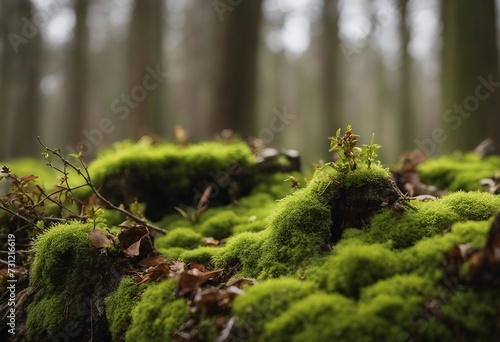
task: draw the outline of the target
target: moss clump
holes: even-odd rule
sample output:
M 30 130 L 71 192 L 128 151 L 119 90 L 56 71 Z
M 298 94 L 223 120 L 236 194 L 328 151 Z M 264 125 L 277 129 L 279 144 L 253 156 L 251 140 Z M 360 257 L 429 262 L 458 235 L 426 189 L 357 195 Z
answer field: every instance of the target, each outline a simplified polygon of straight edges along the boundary
M 186 251 L 184 248 L 178 247 L 171 247 L 167 248 L 158 248 L 158 250 L 165 258 L 167 262 L 167 263 L 173 259 L 179 259 L 180 255 Z
M 114 203 L 118 204 L 123 203 L 127 205 L 136 201 L 147 204 L 146 216 L 153 220 L 160 220 L 162 216 L 169 212 L 173 212 L 176 206 L 196 207 L 207 185 L 211 184 L 210 205 L 231 203 L 232 198 L 248 193 L 251 183 L 251 177 L 247 177 L 253 172 L 255 159 L 248 146 L 243 143 L 226 144 L 217 142 L 205 142 L 188 146 L 183 148 L 172 144 L 164 143 L 155 145 L 145 140 L 136 143 L 126 142 L 117 143 L 110 149 L 101 152 L 96 160 L 90 163 L 89 171 L 96 186 L 100 188 L 103 195 Z M 84 197 L 91 195 L 83 189 L 79 196 Z
M 155 245 L 157 248 L 180 247 L 186 249 L 193 249 L 201 245 L 203 241 L 203 236 L 199 233 L 189 228 L 177 228 L 169 231 L 167 235 L 158 237 L 155 241 Z
M 150 285 L 143 294 L 140 301 L 134 308 L 131 313 L 132 321 L 126 333 L 126 341 L 142 342 L 157 341 L 169 341 L 173 340 L 173 333 L 178 328 L 190 317 L 190 309 L 184 298 L 176 298 L 174 291 L 177 287 L 177 283 L 171 280 L 167 280 L 158 284 Z
M 500 209 L 500 196 L 496 196 L 489 193 L 481 192 L 466 192 L 461 191 L 449 194 L 443 197 L 440 201 L 445 204 L 450 206 L 453 211 L 458 215 L 460 221 L 472 220 L 476 221 L 487 220 L 497 213 Z
M 451 155 L 443 156 L 437 159 L 428 160 L 418 166 L 418 171 L 421 178 L 424 183 L 437 186 L 452 191 L 462 190 L 471 191 L 480 189 L 480 179 L 487 177 L 491 177 L 500 170 L 500 156 L 492 156 L 482 157 L 474 153 L 462 153 L 458 152 Z
M 254 335 L 254 339 L 261 333 L 264 326 L 268 321 L 285 311 L 294 302 L 306 297 L 317 289 L 317 285 L 311 282 L 298 280 L 291 278 L 281 278 L 277 279 L 272 279 L 261 282 L 247 289 L 243 295 L 237 297 L 233 304 L 233 312 L 237 317 L 237 323 L 233 332 L 237 337 L 250 336 Z
M 437 235 L 431 238 L 417 242 L 415 245 L 400 252 L 398 257 L 400 261 L 401 268 L 401 272 L 408 272 L 423 276 L 435 282 L 441 281 L 444 276 L 444 268 L 446 265 L 446 260 L 445 253 L 453 246 L 458 244 L 471 243 L 471 246 L 477 248 L 484 246 L 489 228 L 492 225 L 490 221 L 469 221 L 461 223 L 457 223 L 453 225 L 450 232 L 443 235 Z
M 355 243 L 339 246 L 327 260 L 318 270 L 319 274 L 313 276 L 328 292 L 338 292 L 346 296 L 354 298 L 358 298 L 361 291 L 364 287 L 373 284 L 379 280 L 387 278 L 395 274 L 398 270 L 398 266 L 396 254 L 385 247 L 381 245 L 364 245 Z
M 441 234 L 460 218 L 458 214 L 447 204 L 439 200 L 431 202 L 427 202 L 415 203 L 417 210 L 407 210 L 402 217 L 398 217 L 390 210 L 385 210 L 373 218 L 369 233 L 368 239 L 374 242 L 384 242 L 391 241 L 394 248 L 399 249 L 410 247 L 418 241 L 426 237 L 430 237 L 437 234 Z
M 218 252 L 217 248 L 213 247 L 199 247 L 192 250 L 188 250 L 181 253 L 178 258 L 186 262 L 194 262 L 202 264 L 207 264 L 211 263 L 212 259 Z
M 28 336 L 31 338 L 43 332 L 54 333 L 63 328 L 64 321 L 73 320 L 79 322 L 84 321 L 90 313 L 87 302 L 101 276 L 98 270 L 105 265 L 105 256 L 98 251 L 91 243 L 89 235 L 93 225 L 74 222 L 73 223 L 56 225 L 37 238 L 33 247 L 35 254 L 30 273 L 30 286 L 39 289 L 33 300 L 27 309 L 27 320 L 26 324 Z M 61 315 L 64 311 L 67 315 Z
M 338 294 L 315 293 L 293 304 L 283 313 L 279 316 L 265 324 L 264 330 L 261 341 L 321 341 L 336 340 L 343 335 L 343 328 L 349 320 L 355 318 L 356 310 L 356 303 L 352 300 L 344 297 Z
M 267 229 L 258 233 L 250 233 L 248 232 L 239 234 L 228 239 L 225 247 L 219 248 L 213 259 L 215 266 L 219 268 L 223 268 L 238 267 L 240 271 L 238 275 L 245 277 L 256 277 L 260 274 L 259 261 L 262 256 L 261 251 L 263 243 L 268 239 L 269 230 Z
M 278 172 L 279 173 L 265 174 L 260 174 L 256 175 L 255 180 L 256 185 L 252 190 L 252 194 L 264 194 L 271 197 L 274 200 L 280 199 L 292 193 L 292 184 L 288 181 L 284 181 L 290 177 L 295 178 L 299 182 L 299 186 L 305 186 L 306 182 L 304 177 L 301 173 L 297 172 L 284 173 Z
M 238 216 L 235 212 L 226 210 L 227 211 L 222 211 L 215 215 L 211 217 L 199 225 L 198 229 L 202 235 L 208 237 L 212 237 L 216 239 L 223 239 L 229 237 L 233 232 L 233 227 L 242 222 L 242 218 Z
M 316 256 L 328 248 L 326 244 L 331 234 L 330 230 L 332 225 L 331 212 L 328 206 L 319 199 L 316 192 L 307 188 L 296 192 L 282 200 L 277 209 L 269 218 L 269 234 L 262 246 L 262 256 L 259 262 L 260 277 L 265 278 L 278 276 L 293 272 L 310 258 Z
M 112 335 L 113 341 L 118 341 L 122 339 L 131 321 L 131 313 L 134 307 L 135 307 L 146 287 L 145 285 L 140 285 L 138 286 L 132 277 L 123 277 L 117 289 L 105 298 L 106 312 L 106 316 L 109 323 L 109 329 Z

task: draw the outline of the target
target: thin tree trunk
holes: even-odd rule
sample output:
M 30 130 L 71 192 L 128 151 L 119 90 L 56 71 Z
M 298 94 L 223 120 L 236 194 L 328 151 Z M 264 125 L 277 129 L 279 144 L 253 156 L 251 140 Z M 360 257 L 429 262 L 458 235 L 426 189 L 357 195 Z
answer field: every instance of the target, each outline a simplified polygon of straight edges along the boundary
M 67 95 L 66 110 L 63 121 L 68 129 L 60 129 L 67 132 L 66 141 L 77 148 L 82 148 L 82 152 L 86 154 L 92 153 L 94 149 L 87 145 L 77 146 L 82 140 L 89 139 L 83 135 L 82 129 L 86 129 L 85 124 L 85 120 L 87 116 L 88 72 L 88 60 L 89 34 L 87 24 L 87 16 L 88 10 L 91 0 L 75 0 L 74 10 L 76 19 L 74 30 L 74 36 L 69 45 L 69 57 L 66 68 L 66 87 Z
M 132 136 L 138 138 L 144 134 L 166 134 L 166 129 L 163 125 L 164 105 L 163 101 L 165 80 L 147 79 L 150 89 L 146 89 L 145 78 L 153 72 L 147 70 L 158 70 L 162 73 L 166 72 L 163 66 L 163 55 L 162 51 L 163 43 L 163 12 L 164 2 L 159 0 L 136 0 L 131 22 L 129 52 L 129 88 L 132 106 L 130 105 L 129 125 L 132 129 Z
M 471 0 L 442 1 L 443 34 L 442 71 L 443 120 L 448 150 L 459 149 L 471 150 L 482 140 L 488 137 L 495 139 L 497 152 L 500 152 L 500 131 L 498 127 L 498 110 L 500 97 L 498 65 L 498 58 L 495 21 L 496 11 L 494 0 L 475 1 Z
M 3 46 L 1 68 L 0 108 L 2 120 L 2 134 L 0 152 L 0 159 L 6 159 L 18 156 L 35 156 L 39 150 L 36 138 L 39 133 L 40 93 L 39 95 L 41 56 L 41 42 L 40 33 L 33 21 L 33 6 L 29 0 L 7 0 L 2 2 L 1 23 L 2 30 L 1 34 Z M 22 22 L 21 17 L 28 20 Z
M 408 25 L 408 0 L 399 0 L 399 8 L 400 14 L 399 29 L 401 52 L 400 82 L 399 87 L 400 96 L 399 97 L 399 139 L 401 144 L 399 153 L 413 148 L 414 144 L 414 137 L 417 127 L 415 127 L 414 112 L 412 104 L 412 79 L 411 75 L 412 65 L 411 57 L 409 53 L 410 33 L 410 29 Z
M 221 22 L 216 24 L 217 37 L 214 73 L 215 81 L 214 98 L 211 125 L 211 132 L 216 133 L 226 128 L 233 129 L 245 137 L 257 134 L 255 104 L 257 65 L 257 52 L 261 14 L 261 8 L 262 0 L 242 1 L 229 12 L 224 13 L 223 17 L 220 17 Z
M 333 135 L 340 125 L 340 102 L 342 97 L 340 83 L 341 75 L 339 65 L 339 50 L 338 21 L 339 17 L 338 0 L 324 0 L 323 5 L 322 20 L 323 24 L 322 59 L 322 85 L 323 115 L 322 125 L 323 129 L 321 135 L 325 142 L 325 152 L 328 151 L 328 143 L 327 138 Z

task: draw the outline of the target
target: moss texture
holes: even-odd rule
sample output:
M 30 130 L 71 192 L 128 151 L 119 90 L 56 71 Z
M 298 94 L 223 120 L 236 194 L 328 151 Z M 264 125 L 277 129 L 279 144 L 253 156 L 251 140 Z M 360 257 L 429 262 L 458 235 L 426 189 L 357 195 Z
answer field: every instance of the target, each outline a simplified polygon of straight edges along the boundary
M 437 186 L 452 191 L 462 190 L 469 191 L 473 191 L 480 188 L 480 181 L 482 178 L 491 177 L 500 172 L 500 156 L 492 156 L 482 157 L 474 153 L 465 153 L 457 152 L 451 155 L 447 155 L 436 159 L 431 159 L 423 163 L 418 166 L 418 171 L 421 178 L 424 183 Z
M 116 204 L 124 203 L 126 206 L 136 200 L 147 204 L 146 216 L 153 220 L 159 220 L 165 213 L 172 212 L 176 206 L 196 208 L 207 184 L 212 184 L 212 192 L 210 196 L 211 203 L 229 203 L 232 199 L 248 193 L 251 183 L 251 176 L 255 159 L 247 145 L 243 143 L 226 144 L 215 142 L 206 142 L 187 146 L 183 148 L 172 144 L 164 143 L 154 145 L 150 142 L 144 140 L 137 143 L 127 142 L 116 143 L 111 149 L 101 152 L 97 159 L 90 163 L 89 171 L 96 186 L 100 188 L 102 194 Z M 82 191 L 79 196 L 86 197 L 90 193 Z
M 137 285 L 137 282 L 131 277 L 123 277 L 117 289 L 105 298 L 106 312 L 106 316 L 109 323 L 109 328 L 114 342 L 122 340 L 127 329 L 131 322 L 131 314 L 140 299 L 142 294 L 146 288 L 146 285 Z
M 186 303 L 185 299 L 176 297 L 174 293 L 178 283 L 172 280 L 167 280 L 157 284 L 151 285 L 143 294 L 140 301 L 134 308 L 131 313 L 132 321 L 126 333 L 126 341 L 140 342 L 159 341 L 172 341 L 174 331 L 190 317 L 190 308 Z
M 260 340 L 255 337 L 261 334 L 264 326 L 271 320 L 286 310 L 294 302 L 306 297 L 317 290 L 317 285 L 311 282 L 298 280 L 291 278 L 279 278 L 266 280 L 246 289 L 244 294 L 236 298 L 233 304 L 233 313 L 237 315 L 238 319 L 233 334 L 237 337 L 250 337 L 249 340 Z
M 89 236 L 92 225 L 75 222 L 68 224 L 63 224 L 55 226 L 37 238 L 34 245 L 35 254 L 30 273 L 30 286 L 39 290 L 36 294 L 34 299 L 27 309 L 27 320 L 26 324 L 28 335 L 32 338 L 37 335 L 46 332 L 54 335 L 63 329 L 65 322 L 72 320 L 76 322 L 85 321 L 90 314 L 88 299 L 92 294 L 100 277 L 99 270 L 105 263 L 105 256 L 92 245 Z

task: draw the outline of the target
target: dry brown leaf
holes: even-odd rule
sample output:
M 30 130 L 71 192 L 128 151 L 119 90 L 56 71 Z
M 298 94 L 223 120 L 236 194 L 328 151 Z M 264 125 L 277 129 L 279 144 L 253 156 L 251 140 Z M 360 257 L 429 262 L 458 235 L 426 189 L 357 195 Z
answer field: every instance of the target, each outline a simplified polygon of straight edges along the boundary
M 166 261 L 165 257 L 159 253 L 155 248 L 146 258 L 139 263 L 140 266 L 146 267 L 157 266 L 157 265 L 165 263 Z
M 112 245 L 112 240 L 105 236 L 101 231 L 97 229 L 94 229 L 89 233 L 92 244 L 97 248 L 105 248 L 111 245 Z

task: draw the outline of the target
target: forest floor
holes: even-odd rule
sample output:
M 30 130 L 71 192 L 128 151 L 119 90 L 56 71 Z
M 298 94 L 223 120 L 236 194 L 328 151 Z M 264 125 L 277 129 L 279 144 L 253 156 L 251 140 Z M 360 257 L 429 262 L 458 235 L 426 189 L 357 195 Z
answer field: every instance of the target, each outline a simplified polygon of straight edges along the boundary
M 79 155 L 66 159 L 58 150 L 44 146 L 44 160 L 26 159 L 6 162 L 0 171 L 0 225 L 2 229 L 0 279 L 2 291 L 0 302 L 2 340 L 23 341 L 62 340 L 123 341 L 310 341 L 373 341 L 388 340 L 409 341 L 460 340 L 490 341 L 500 339 L 500 157 L 480 150 L 428 159 L 419 151 L 406 152 L 391 171 L 377 162 L 377 143 L 357 147 L 358 137 L 349 127 L 330 139 L 336 161 L 315 166 L 314 173 L 303 175 L 297 151 L 267 148 L 230 139 L 194 144 L 157 143 L 147 138 L 117 143 L 87 165 Z

